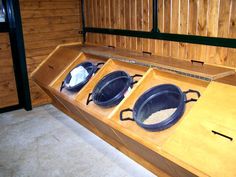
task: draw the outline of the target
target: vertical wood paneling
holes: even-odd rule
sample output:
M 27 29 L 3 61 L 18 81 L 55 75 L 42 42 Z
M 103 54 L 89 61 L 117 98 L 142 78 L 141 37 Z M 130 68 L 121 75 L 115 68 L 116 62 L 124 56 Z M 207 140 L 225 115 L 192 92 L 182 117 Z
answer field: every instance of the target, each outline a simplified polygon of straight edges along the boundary
M 90 4 L 89 0 L 88 1 L 84 1 L 84 11 L 85 15 L 84 13 L 85 19 L 85 26 L 89 27 L 93 26 L 91 24 L 91 19 L 93 19 L 89 17 L 91 17 L 91 11 L 89 10 L 90 6 L 89 2 Z M 86 39 L 87 41 L 91 41 L 91 35 L 86 34 Z
M 97 26 L 99 29 L 102 25 L 102 15 L 101 6 L 101 2 L 102 0 L 98 1 L 95 1 L 96 12 L 97 16 Z M 102 35 L 101 34 L 97 34 L 96 42 L 97 44 L 101 44 L 102 46 Z
M 232 1 L 231 10 L 230 22 L 229 31 L 229 37 L 232 38 L 236 38 L 236 1 L 234 0 Z
M 208 2 L 208 9 L 207 32 L 207 36 L 216 37 L 218 33 L 218 24 L 219 12 L 219 8 L 220 0 L 212 0 Z M 220 59 L 217 51 L 217 47 L 207 46 L 206 49 L 206 54 L 209 62 L 215 64 L 220 64 Z
M 189 0 L 189 8 L 188 12 L 189 16 L 188 21 L 188 34 L 192 35 L 196 34 L 197 26 L 197 11 L 198 3 L 197 5 L 198 1 L 196 0 Z M 196 59 L 197 57 L 197 45 L 195 44 L 187 44 L 187 59 Z
M 236 2 L 233 0 L 158 0 L 158 27 L 161 32 L 183 34 L 207 36 L 220 37 L 227 37 L 236 38 Z M 194 59 L 201 60 L 207 63 L 217 64 L 236 67 L 235 49 L 194 44 L 148 39 L 141 39 L 136 38 L 107 35 L 102 35 L 108 44 L 110 40 L 110 45 L 114 45 L 118 47 L 141 51 L 150 51 L 156 55 L 165 56 L 170 56 L 176 58 L 187 60 Z M 98 12 L 97 16 L 105 16 L 105 23 L 103 27 L 137 30 L 151 31 L 152 27 L 152 0 L 119 0 L 115 1 L 109 0 L 104 0 L 104 4 L 100 3 L 100 5 L 106 12 L 102 13 Z M 96 19 L 94 11 L 90 13 L 93 15 L 90 17 L 92 20 Z M 88 0 L 92 2 L 97 0 Z M 93 7 L 89 9 L 92 11 Z
M 110 10 L 111 8 L 110 12 L 111 26 L 111 28 L 115 28 L 116 27 L 115 22 L 116 24 L 115 19 L 115 14 L 116 16 L 115 11 L 115 1 L 111 0 L 110 1 Z M 116 38 L 115 36 L 111 36 L 112 40 L 111 43 L 114 47 L 116 44 L 116 40 L 115 42 Z
M 230 11 L 232 3 L 232 0 L 220 0 L 219 18 L 218 21 L 218 35 L 216 36 L 221 37 L 225 37 L 227 38 L 229 34 L 229 30 L 230 16 Z
M 171 23 L 171 0 L 165 0 L 164 3 L 164 32 L 166 33 L 170 33 Z M 170 56 L 170 44 L 172 44 L 168 41 L 163 41 L 163 55 L 166 56 Z
M 149 7 L 150 5 L 149 10 L 149 29 L 150 27 L 149 31 L 153 30 L 152 29 L 153 23 L 152 22 L 152 18 L 153 4 L 152 0 L 149 0 Z M 155 46 L 156 40 L 150 39 L 150 50 L 152 53 L 156 53 L 155 52 L 156 44 Z
M 126 29 L 130 30 L 131 28 L 131 7 L 130 9 L 131 4 L 131 0 L 125 0 L 125 29 Z M 127 49 L 131 49 L 131 38 L 127 37 L 125 38 L 126 40 L 126 47 Z
M 162 32 L 164 31 L 164 7 L 163 3 L 164 5 L 164 0 L 159 0 L 158 3 L 158 27 L 161 33 Z M 155 53 L 160 56 L 163 56 L 163 41 L 161 40 L 154 40 L 156 41 L 155 44 Z
M 105 18 L 106 26 L 107 28 L 111 28 L 111 24 L 109 23 L 111 23 L 110 16 L 110 7 L 109 9 L 110 5 L 110 0 L 105 0 L 105 4 L 103 4 L 105 7 L 105 16 L 106 14 Z M 111 37 L 110 39 L 109 35 L 105 35 L 106 39 L 106 45 L 111 45 Z
M 94 17 L 94 23 L 95 27 L 99 27 L 98 23 L 99 25 L 99 11 L 100 11 L 97 6 L 98 5 L 97 1 L 98 2 L 97 0 L 93 0 L 94 14 L 95 14 Z M 99 34 L 95 34 L 95 43 L 98 44 L 99 44 Z
M 236 1 L 234 0 L 232 1 L 231 10 L 230 22 L 229 33 L 229 37 L 232 38 L 236 38 Z M 232 48 L 228 49 L 227 64 L 228 66 L 232 66 L 236 67 L 236 49 L 230 49 Z
M 196 35 L 197 25 L 197 15 L 198 1 L 196 0 L 189 0 L 189 12 L 188 27 L 188 34 L 194 35 L 195 33 Z
M 196 34 L 202 36 L 206 36 L 207 34 L 207 17 L 208 5 L 208 1 L 206 0 L 199 0 L 198 3 L 198 9 L 197 24 L 197 29 Z M 200 60 L 205 61 L 206 55 L 206 46 L 204 45 L 197 45 L 196 49 L 197 51 L 196 59 Z
M 121 0 L 117 0 L 116 5 L 114 11 L 115 9 L 115 28 L 117 29 L 121 29 L 121 20 L 120 22 L 121 14 L 120 16 L 121 5 L 120 7 Z M 121 40 L 120 42 L 121 38 L 120 36 L 116 36 L 116 45 L 117 47 L 121 47 Z
M 149 8 L 149 0 L 143 0 L 142 10 L 143 16 L 142 14 L 143 19 L 142 30 L 146 31 L 150 31 L 149 28 L 149 11 L 150 13 Z M 143 51 L 150 51 L 150 47 L 149 46 L 150 40 L 148 39 L 143 39 L 142 46 Z
M 94 27 L 96 27 L 94 20 L 95 21 L 94 15 L 95 17 L 94 11 L 95 13 L 94 8 L 94 1 L 92 0 L 90 0 L 90 7 L 91 7 L 89 11 L 91 12 L 91 18 L 92 16 L 91 21 L 91 25 Z M 95 38 L 96 34 L 91 34 L 91 43 L 95 43 Z
M 208 2 L 208 18 L 207 23 L 208 21 L 207 28 L 207 35 L 213 37 L 217 37 L 218 31 L 218 26 L 219 10 L 219 2 L 221 1 L 217 0 L 211 0 L 209 1 Z
M 208 5 L 208 1 L 206 0 L 199 0 L 198 5 L 198 14 L 197 29 L 197 35 L 204 36 L 207 34 L 207 17 Z
M 182 34 L 187 34 L 188 32 L 188 5 L 189 5 L 187 0 L 180 0 L 180 20 L 179 33 Z M 179 43 L 179 58 L 186 59 L 187 51 L 187 46 L 186 48 L 187 44 L 185 43 Z
M 131 4 L 129 8 L 130 8 L 131 12 L 131 29 L 133 30 L 137 30 L 137 0 L 131 0 Z M 137 38 L 131 38 L 131 48 L 132 50 L 136 50 L 137 48 Z
M 137 30 L 142 31 L 143 29 L 143 0 L 137 0 Z M 142 51 L 142 45 L 143 39 L 141 38 L 137 38 L 137 49 L 138 51 Z
M 177 34 L 179 29 L 179 4 L 180 6 L 179 0 L 172 0 L 172 5 L 171 10 L 172 8 L 171 19 L 171 30 L 170 32 L 174 34 Z M 171 42 L 171 56 L 175 58 L 178 58 L 179 54 L 179 43 L 177 42 Z
M 125 0 L 120 0 L 120 27 L 121 29 L 125 29 Z M 123 36 L 121 36 L 120 42 L 120 46 L 123 47 L 126 45 L 126 38 Z

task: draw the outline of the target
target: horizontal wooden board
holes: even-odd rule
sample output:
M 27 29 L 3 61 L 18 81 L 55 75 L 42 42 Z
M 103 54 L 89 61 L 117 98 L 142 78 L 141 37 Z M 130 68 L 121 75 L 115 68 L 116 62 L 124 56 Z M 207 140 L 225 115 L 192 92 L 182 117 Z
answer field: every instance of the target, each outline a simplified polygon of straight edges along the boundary
M 22 21 L 24 37 L 28 72 L 29 76 L 45 58 L 60 44 L 82 41 L 82 35 L 78 32 L 82 30 L 81 19 L 81 12 L 80 14 L 81 5 L 80 1 L 74 0 L 21 0 L 20 2 Z M 38 105 L 47 103 L 49 101 L 49 97 L 38 87 L 34 83 L 30 78 L 30 84 L 31 98 L 33 105 Z M 5 50 L 8 46 L 4 46 Z
M 161 69 L 182 74 L 189 76 L 191 75 L 198 78 L 203 78 L 211 80 L 213 80 L 229 75 L 233 74 L 236 72 L 232 69 L 224 68 L 225 67 L 220 67 L 204 64 L 204 65 L 192 63 L 188 61 L 182 60 L 177 59 L 169 57 L 162 57 L 153 55 L 151 56 L 146 56 L 139 52 L 133 52 L 128 50 L 120 49 L 115 49 L 107 47 L 104 47 L 88 45 L 81 49 L 86 53 L 90 53 L 96 55 L 107 56 L 120 60 L 128 61 L 134 63 L 141 64 L 146 63 L 146 65 L 152 66 Z

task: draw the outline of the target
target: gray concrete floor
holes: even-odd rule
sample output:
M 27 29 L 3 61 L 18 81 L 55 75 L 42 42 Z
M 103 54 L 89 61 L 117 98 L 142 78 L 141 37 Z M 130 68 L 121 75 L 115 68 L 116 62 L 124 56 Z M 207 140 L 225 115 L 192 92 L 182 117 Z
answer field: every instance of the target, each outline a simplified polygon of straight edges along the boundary
M 67 116 L 59 111 L 51 105 L 47 105 L 36 108 L 32 111 L 28 112 L 21 110 L 5 113 L 0 115 L 0 177 L 151 177 L 156 176 L 126 156 Z

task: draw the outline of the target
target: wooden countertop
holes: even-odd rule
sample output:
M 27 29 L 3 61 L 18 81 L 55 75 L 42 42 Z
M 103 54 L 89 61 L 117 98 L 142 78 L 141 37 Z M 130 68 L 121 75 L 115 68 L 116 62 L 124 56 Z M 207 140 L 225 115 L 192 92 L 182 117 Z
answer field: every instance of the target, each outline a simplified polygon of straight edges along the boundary
M 129 51 L 127 50 L 114 48 L 97 46 L 91 45 L 84 45 L 84 47 L 82 47 L 82 51 L 90 54 L 102 56 L 104 57 L 118 59 L 123 61 L 135 63 L 143 65 L 144 64 L 150 66 L 154 66 L 160 69 L 185 75 L 208 80 L 213 80 L 234 74 L 235 70 L 227 68 L 210 65 L 206 64 L 202 65 L 196 64 L 192 64 L 190 61 L 177 59 L 169 57 L 162 57 L 153 55 L 149 56 L 145 54 L 139 52 Z
M 216 81 L 222 83 L 223 83 L 231 85 L 236 86 L 236 74 L 232 74 L 234 75 L 227 76 L 222 78 L 220 78 L 214 81 Z

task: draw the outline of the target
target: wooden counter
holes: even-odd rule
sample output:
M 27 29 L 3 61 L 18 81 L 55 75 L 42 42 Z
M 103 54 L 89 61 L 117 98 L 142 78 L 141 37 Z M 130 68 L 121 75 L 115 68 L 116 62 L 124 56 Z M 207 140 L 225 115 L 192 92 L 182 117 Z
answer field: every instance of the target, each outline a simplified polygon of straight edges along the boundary
M 229 84 L 218 83 L 224 82 L 224 78 L 218 78 L 234 73 L 234 69 L 222 68 L 208 65 L 198 66 L 193 65 L 189 62 L 176 65 L 175 59 L 168 59 L 165 66 L 164 60 L 158 59 L 152 62 L 151 57 L 133 52 L 126 53 L 122 50 L 112 49 L 105 47 L 83 46 L 78 44 L 74 45 L 60 46 L 37 68 L 32 77 L 39 86 L 45 90 L 53 100 L 53 104 L 80 123 L 128 156 L 136 161 L 159 176 L 179 176 L 183 177 L 196 176 L 235 176 L 234 164 L 236 164 L 236 157 L 232 152 L 235 147 L 235 135 L 236 113 L 234 107 L 236 104 L 236 88 L 234 79 L 226 80 Z M 202 96 L 196 103 L 187 104 L 185 113 L 180 120 L 175 125 L 168 129 L 160 132 L 150 132 L 141 128 L 134 122 L 121 122 L 119 119 L 119 114 L 121 110 L 128 107 L 132 108 L 135 102 L 141 94 L 149 88 L 164 83 L 171 83 L 177 85 L 184 91 L 190 88 L 200 91 Z M 131 74 L 138 73 L 144 75 L 131 91 L 126 98 L 122 100 L 118 106 L 110 109 L 104 110 L 92 103 L 88 107 L 85 103 L 88 93 L 92 91 L 97 82 L 108 72 L 120 69 L 122 69 Z M 80 62 L 91 59 L 95 62 L 100 61 L 105 61 L 106 63 L 78 93 L 71 94 L 66 91 L 62 92 L 59 91 L 60 83 L 71 68 Z M 157 66 L 160 70 L 149 67 Z M 214 79 L 218 79 L 214 82 L 209 82 Z M 190 77 L 194 74 L 194 78 Z
M 206 64 L 200 65 L 202 64 L 197 64 L 189 62 L 191 61 L 181 60 L 169 57 L 163 57 L 152 55 L 150 56 L 146 54 L 124 50 L 125 49 L 118 49 L 106 47 L 87 45 L 85 45 L 81 50 L 86 53 L 104 57 L 111 58 L 124 61 L 138 64 L 143 65 L 155 67 L 159 69 L 167 71 L 185 75 L 202 79 L 209 80 L 213 80 L 217 79 L 234 74 L 235 70 L 227 68 L 219 67 Z

